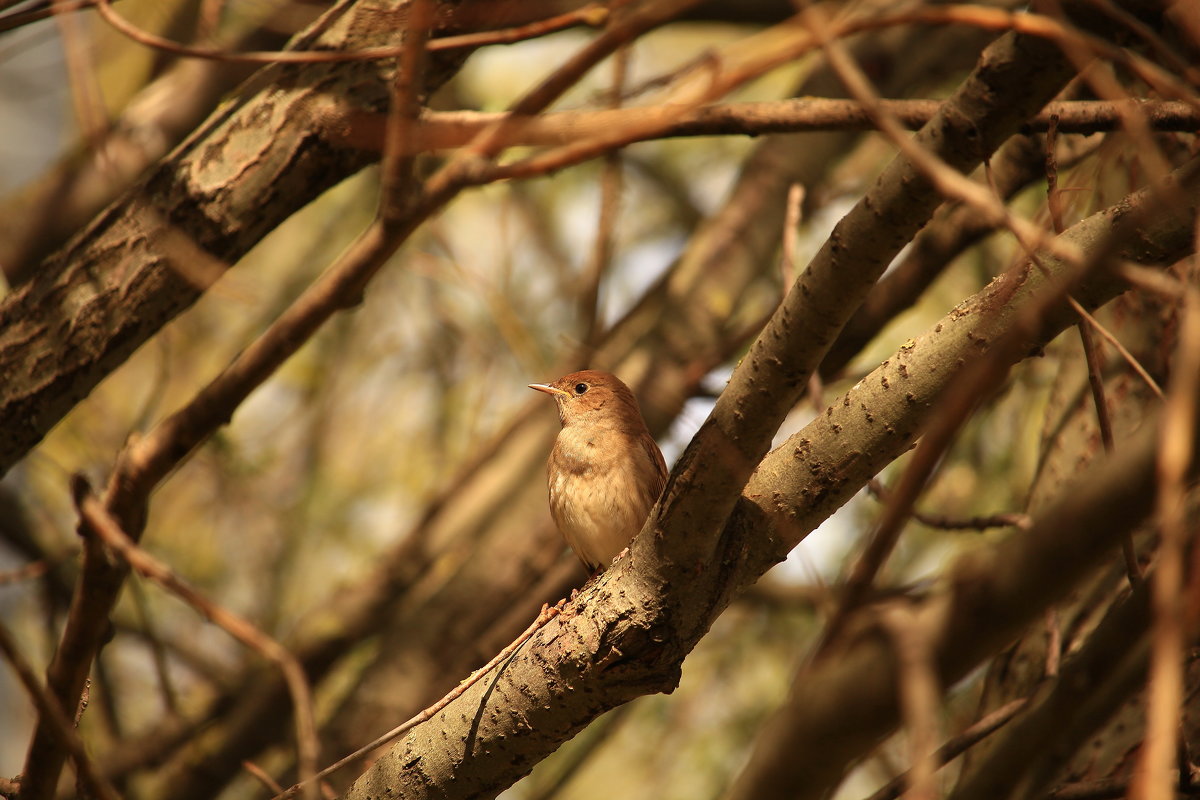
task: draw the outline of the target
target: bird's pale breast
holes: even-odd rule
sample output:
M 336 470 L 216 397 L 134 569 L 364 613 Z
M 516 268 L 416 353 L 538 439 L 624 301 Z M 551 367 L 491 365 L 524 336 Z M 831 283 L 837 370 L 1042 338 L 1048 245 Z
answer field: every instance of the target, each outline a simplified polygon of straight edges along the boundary
M 550 508 L 556 523 L 570 546 L 591 569 L 607 566 L 629 543 L 641 527 L 661 487 L 661 477 L 657 465 L 643 447 L 633 445 L 626 435 L 616 432 L 607 432 L 603 435 L 588 434 L 565 427 L 558 436 L 548 466 Z

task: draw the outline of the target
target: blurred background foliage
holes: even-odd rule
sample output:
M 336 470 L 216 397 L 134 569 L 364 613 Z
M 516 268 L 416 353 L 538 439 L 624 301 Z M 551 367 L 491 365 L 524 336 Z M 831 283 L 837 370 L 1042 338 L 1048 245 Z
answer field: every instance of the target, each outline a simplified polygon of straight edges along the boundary
M 605 325 L 621 320 L 676 263 L 703 220 L 719 212 L 757 140 L 727 137 L 655 141 L 629 146 L 614 161 L 590 163 L 544 178 L 467 192 L 415 236 L 371 285 L 362 306 L 327 325 L 156 493 L 144 544 L 202 591 L 286 642 L 303 625 L 337 625 L 320 615 L 339 588 L 353 586 L 416 525 L 461 471 L 518 415 L 554 416 L 551 407 L 524 387 L 564 372 L 588 333 L 579 298 L 587 293 L 598 234 L 612 234 L 612 256 L 602 271 L 595 313 Z M 45 556 L 54 565 L 45 577 L 0 585 L 0 613 L 39 670 L 49 658 L 74 574 L 78 546 L 67 478 L 80 470 L 101 484 L 123 442 L 189 399 L 327 266 L 370 219 L 378 193 L 377 170 L 370 168 L 338 185 L 278 228 L 188 310 L 100 384 L 0 486 L 22 511 L 0 522 L 0 573 Z M 506 795 L 513 798 L 573 797 L 688 798 L 716 796 L 739 767 L 758 724 L 781 698 L 828 602 L 828 594 L 881 505 L 863 492 L 724 615 L 687 663 L 675 695 L 642 698 L 590 727 Z M 134 575 L 114 617 L 115 634 L 97 666 L 82 731 L 98 754 L 117 751 L 117 742 L 164 731 L 164 720 L 190 720 L 195 734 L 179 750 L 206 748 L 208 703 L 251 673 L 257 659 L 173 598 Z M 961 518 L 1023 510 L 1040 463 L 1047 407 L 1067 365 L 1079 366 L 1078 338 L 1071 334 L 1025 365 L 962 434 L 919 506 L 942 517 Z M 87 147 L 71 93 L 89 92 L 69 80 L 62 27 L 53 18 L 0 37 L 0 117 L 9 122 L 0 156 L 0 188 L 14 201 L 39 174 Z M 964 254 L 822 390 L 825 403 L 1004 269 L 1016 256 L 1011 238 L 994 234 Z M 588 39 L 588 31 L 568 31 L 527 42 L 480 49 L 430 103 L 433 108 L 501 110 Z M 184 0 L 122 0 L 120 13 L 145 29 L 181 40 L 236 42 L 265 25 L 275 37 L 311 18 L 315 4 Z M 85 14 L 71 19 L 105 116 L 112 120 L 172 62 Z M 800 266 L 893 153 L 878 136 L 845 134 L 844 153 L 808 191 L 799 237 Z M 671 24 L 630 48 L 627 86 L 637 86 L 759 28 L 722 19 Z M 1068 224 L 1122 197 L 1139 179 L 1138 152 L 1112 137 L 1060 175 Z M 948 531 L 912 522 L 887 570 L 886 582 L 899 587 L 931 578 L 954 555 L 1005 533 L 1003 529 Z M 0 775 L 19 772 L 34 719 L 31 703 L 6 669 L 0 674 Z M 661 440 L 670 462 L 700 424 L 733 361 L 701 380 Z M 377 642 L 367 636 L 317 688 L 321 712 L 329 716 L 353 692 Z M 784 287 L 775 254 L 743 297 L 736 315 L 752 320 L 769 311 Z M 785 98 L 814 65 L 810 57 L 749 84 L 730 99 Z M 843 786 L 844 796 L 857 798 L 905 767 L 897 750 L 884 747 Z M 557 107 L 601 103 L 611 90 L 611 63 L 594 70 Z M 599 231 L 603 172 L 619 170 L 618 213 L 610 232 Z M 150 765 L 126 777 L 129 796 L 154 797 L 165 789 Z M 974 708 L 977 679 L 957 688 L 945 727 Z M 277 775 L 288 768 L 291 749 L 283 739 L 255 761 Z M 1044 182 L 1018 196 L 1016 208 L 1044 218 Z M 262 789 L 243 775 L 221 790 L 226 797 L 260 797 Z M 908 96 L 943 97 L 962 75 L 956 71 Z M 780 441 L 816 413 L 806 402 L 785 423 Z M 1106 320 L 1136 314 L 1124 300 L 1106 312 Z M 526 525 L 547 525 L 544 506 Z M 490 653 L 483 645 L 469 662 L 482 663 Z M 904 459 L 880 476 L 889 484 Z

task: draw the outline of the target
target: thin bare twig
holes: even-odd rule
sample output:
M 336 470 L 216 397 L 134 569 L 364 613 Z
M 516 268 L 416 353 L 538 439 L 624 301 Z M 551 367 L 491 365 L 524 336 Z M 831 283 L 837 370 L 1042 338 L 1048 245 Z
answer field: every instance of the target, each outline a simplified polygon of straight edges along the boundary
M 108 24 L 135 42 L 176 56 L 242 63 L 323 63 L 397 58 L 403 55 L 405 46 L 368 48 L 356 51 L 298 51 L 294 50 L 233 52 L 225 48 L 187 45 L 157 35 L 138 27 L 122 16 L 112 6 L 112 0 L 76 0 L 66 4 L 72 11 L 94 6 Z M 479 47 L 494 44 L 506 44 L 542 36 L 576 26 L 599 26 L 607 17 L 607 10 L 602 4 L 594 3 L 576 10 L 518 27 L 441 38 L 430 42 L 427 49 L 434 51 Z
M 1044 625 L 1046 632 L 1046 658 L 1043 672 L 1046 678 L 1053 678 L 1059 675 L 1062 651 L 1062 631 L 1058 613 L 1056 608 L 1048 608 L 1044 620 Z
M 1102 358 L 1092 333 L 1092 322 L 1082 318 L 1076 327 L 1079 332 L 1088 372 L 1088 379 L 1095 407 L 1100 434 L 1106 454 L 1111 456 L 1115 451 L 1115 443 L 1111 419 L 1107 402 L 1102 371 Z M 1142 575 L 1131 533 L 1123 538 L 1121 547 L 1127 578 L 1131 587 L 1135 587 L 1142 581 Z
M 0 572 L 0 586 L 36 579 L 46 574 L 53 565 L 49 559 L 39 559 L 16 569 Z
M 590 260 L 582 273 L 578 304 L 580 320 L 581 350 L 575 361 L 578 365 L 585 366 L 589 363 L 601 331 L 600 285 L 613 260 L 623 184 L 623 160 L 619 150 L 613 150 L 605 155 L 601 171 L 599 207 L 596 232 Z M 628 73 L 631 52 L 628 44 L 618 49 L 613 57 L 611 86 L 608 92 L 608 106 L 613 109 L 620 108 Z
M 96 155 L 101 173 L 107 177 L 111 172 L 111 163 L 103 146 L 108 127 L 108 120 L 103 98 L 97 78 L 97 68 L 89 30 L 78 16 L 64 12 L 60 6 L 61 0 L 52 0 L 51 5 L 62 41 L 74 114 L 83 139 Z
M 946 764 L 1011 721 L 1028 704 L 1028 698 L 1020 698 L 1010 702 L 986 715 L 957 735 L 946 741 L 935 753 L 936 763 L 940 765 Z M 905 786 L 909 784 L 909 775 L 905 773 L 894 779 L 871 795 L 867 800 L 896 800 L 901 794 Z
M 133 581 L 129 587 L 136 611 L 147 642 L 150 648 L 156 677 L 162 697 L 163 704 L 169 715 L 174 716 L 180 714 L 178 695 L 168 666 L 166 649 L 161 639 L 156 633 L 153 616 L 141 584 Z
M 430 51 L 470 48 L 501 44 L 509 44 L 539 37 L 577 26 L 600 27 L 609 20 L 609 9 L 606 3 L 594 2 L 580 8 L 552 17 L 512 28 L 443 37 L 430 41 L 427 46 Z
M 1052 114 L 1045 136 L 1044 144 L 1045 150 L 1045 174 L 1047 182 L 1047 205 L 1053 229 L 1056 234 L 1061 234 L 1065 230 L 1061 206 L 1061 195 L 1058 189 L 1058 169 L 1056 153 L 1059 119 L 1057 115 Z
M 264 770 L 252 761 L 247 760 L 243 760 L 242 765 L 243 769 L 262 784 L 273 795 L 281 794 L 286 790 Z
M 1194 458 L 1193 443 L 1196 422 L 1194 417 L 1200 394 L 1200 289 L 1191 284 L 1185 296 L 1178 348 L 1160 430 L 1157 465 L 1158 479 L 1156 510 L 1160 539 L 1157 563 L 1152 582 L 1153 619 L 1150 673 L 1147 694 L 1146 737 L 1129 795 L 1136 800 L 1173 800 L 1176 781 L 1174 771 L 1184 688 L 1183 559 L 1189 536 L 1186 502 L 1187 475 Z
M 1127 262 L 1118 264 L 1114 269 L 1115 273 L 1134 287 L 1167 298 L 1179 300 L 1183 297 L 1186 290 L 1185 284 L 1169 273 L 1165 273 L 1161 270 L 1152 269 L 1136 264 Z
M 1110 456 L 1115 452 L 1114 434 L 1104 384 L 1101 355 L 1092 335 L 1091 323 L 1082 317 L 1076 327 L 1079 333 L 1087 367 L 1088 379 L 1095 407 L 1098 425 L 1106 454 Z M 1058 116 L 1051 116 L 1051 123 L 1045 138 L 1045 171 L 1047 182 L 1047 205 L 1053 229 L 1057 235 L 1065 230 L 1061 205 L 1061 194 L 1058 188 L 1058 168 L 1056 154 Z M 1127 535 L 1122 541 L 1122 552 L 1130 585 L 1135 587 L 1140 581 L 1141 575 L 1131 535 Z
M 1105 392 L 1102 371 L 1103 367 L 1102 360 L 1088 322 L 1081 320 L 1077 325 L 1088 371 L 1088 377 L 1097 417 L 1100 434 L 1105 452 L 1110 455 L 1115 451 L 1115 444 L 1113 430 Z M 1131 581 L 1135 579 L 1136 570 L 1130 575 Z
M 123 531 L 81 476 L 73 478 L 72 490 L 80 514 L 89 530 L 98 536 L 136 571 L 182 599 L 207 619 L 220 627 L 244 645 L 254 650 L 280 668 L 295 706 L 298 759 L 301 775 L 310 776 L 316 772 L 315 764 L 319 750 L 311 692 L 302 667 L 284 646 L 246 620 L 208 599 L 188 584 L 168 567 L 141 548 Z
M 1068 302 L 1074 311 L 1088 323 L 1094 331 L 1116 350 L 1148 387 L 1160 400 L 1166 397 L 1161 387 L 1134 355 L 1086 309 L 1073 298 L 1068 298 Z
M 946 530 L 982 530 L 1001 527 L 1014 527 L 1027 529 L 1031 521 L 1028 515 L 1017 512 L 1000 513 L 966 518 L 958 518 L 931 514 L 915 509 L 911 513 L 913 519 L 928 527 Z M 891 493 L 878 478 L 868 481 L 867 490 L 884 504 L 890 501 Z
M 788 192 L 784 224 L 780 269 L 783 283 L 783 293 L 787 292 L 795 281 L 795 277 L 799 234 L 798 229 L 801 219 L 802 209 L 805 193 L 804 187 L 798 183 L 793 183 Z
M 880 619 L 892 642 L 897 661 L 898 694 L 908 740 L 909 759 L 911 767 L 907 774 L 905 800 L 932 800 L 939 796 L 936 783 L 937 758 L 934 747 L 937 736 L 940 689 L 933 661 L 933 644 L 929 639 L 928 622 L 921 619 L 913 608 L 902 602 L 888 605 L 880 611 Z
M 41 718 L 47 720 L 60 744 L 70 755 L 75 765 L 79 779 L 90 794 L 102 800 L 119 800 L 119 796 L 114 787 L 103 777 L 89 758 L 70 718 L 54 696 L 39 680 L 33 668 L 24 658 L 7 628 L 0 622 L 0 648 L 38 709 Z

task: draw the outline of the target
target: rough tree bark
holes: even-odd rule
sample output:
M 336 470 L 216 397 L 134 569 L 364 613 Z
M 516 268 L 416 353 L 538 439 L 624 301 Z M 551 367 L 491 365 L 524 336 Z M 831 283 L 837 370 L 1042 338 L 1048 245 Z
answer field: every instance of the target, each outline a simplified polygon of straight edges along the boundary
M 676 473 L 659 512 L 629 558 L 584 596 L 576 616 L 552 623 L 495 677 L 475 688 L 432 723 L 410 734 L 354 791 L 406 786 L 418 794 L 456 783 L 455 792 L 491 794 L 504 787 L 605 708 L 675 685 L 679 663 L 738 589 L 752 581 L 913 441 L 958 362 L 978 357 L 1014 323 L 1015 309 L 1047 283 L 1033 272 L 1008 277 L 956 309 L 932 334 L 906 346 L 802 433 L 764 458 L 770 437 L 841 329 L 885 267 L 943 201 L 925 174 L 899 158 L 832 236 L 754 348 Z M 311 121 L 341 117 L 321 110 L 331 93 L 352 96 L 370 110 L 382 108 L 389 78 L 386 65 L 364 64 L 336 69 L 270 68 L 236 99 L 0 307 L 0 367 L 16 377 L 0 393 L 0 470 L 12 464 L 109 371 L 207 286 L 184 262 L 201 251 L 231 262 L 299 204 L 371 157 L 339 146 Z M 774 242 L 773 226 L 742 219 L 714 235 L 749 229 L 756 233 L 730 279 L 707 271 L 728 263 L 710 256 L 747 244 L 731 240 L 696 249 L 702 257 L 683 262 L 600 350 L 603 360 L 619 364 L 666 409 L 674 410 L 707 369 L 727 357 L 738 336 L 722 328 L 723 290 L 753 285 Z M 1046 543 L 1019 537 L 996 556 L 997 580 L 973 563 L 960 568 L 953 597 L 920 608 L 948 636 L 964 636 L 965 610 L 1018 601 L 995 619 L 996 629 L 945 658 L 945 678 L 960 674 L 1053 599 L 1062 587 L 1029 595 L 1029 576 L 1006 573 L 1055 547 L 1078 556 L 1078 577 L 1142 511 L 1147 495 L 1144 446 L 1135 447 L 1123 473 L 1107 472 L 1098 485 L 1124 477 L 1123 495 L 1099 498 L 1098 508 L 1123 511 L 1100 520 L 1104 536 L 1087 543 L 1077 527 Z M 970 171 L 1061 87 L 1074 70 L 1052 44 L 1011 34 L 986 54 L 979 70 L 918 140 L 959 171 Z M 316 642 L 306 664 L 322 674 L 406 588 L 421 600 L 468 588 L 512 529 L 500 525 L 475 538 L 509 494 L 494 490 L 474 504 L 432 509 L 417 566 L 393 562 L 375 574 L 370 590 L 354 597 L 358 626 Z M 800 759 L 770 783 L 821 793 L 870 739 L 896 723 L 890 688 L 874 677 L 860 701 L 871 708 L 864 731 L 814 727 L 839 755 L 814 766 Z M 1122 257 L 1148 264 L 1163 264 L 1188 252 L 1196 202 L 1191 182 L 1182 218 L 1162 215 Z M 226 775 L 275 733 L 272 725 L 254 727 L 284 705 L 279 691 L 251 697 L 240 731 L 218 755 Z M 368 46 L 393 40 L 370 12 L 345 3 L 345 13 L 318 34 L 325 46 Z M 504 478 L 537 486 L 535 471 L 551 429 L 544 420 L 508 432 L 517 469 Z M 502 627 L 483 617 L 458 618 L 428 616 L 415 644 L 424 645 L 456 623 L 448 638 L 486 646 Z M 649 321 L 668 340 L 676 329 L 710 335 L 693 353 L 667 345 L 653 362 L 638 343 Z M 1098 251 L 1100 238 L 1141 199 L 1073 227 L 1062 239 Z M 1108 274 L 1098 273 L 1076 295 L 1091 308 L 1122 288 Z M 849 672 L 880 657 L 870 634 L 847 647 Z M 782 211 L 783 171 L 765 175 L 764 215 Z M 1054 507 L 1036 532 L 1043 538 L 1078 508 L 1069 502 Z M 452 582 L 428 571 L 433 554 L 461 559 Z M 1058 308 L 1029 344 L 1041 344 L 1072 319 Z M 181 782 L 181 792 L 202 795 L 224 779 Z M 511 575 L 542 572 L 552 560 L 503 566 Z M 348 739 L 374 734 L 348 716 L 341 723 Z M 440 677 L 424 673 L 414 681 L 416 698 Z M 654 316 L 657 302 L 679 312 L 664 324 Z M 820 674 L 831 692 L 847 690 L 837 675 Z M 453 672 L 472 655 L 453 654 L 445 663 Z M 830 723 L 823 708 L 810 713 L 807 724 Z M 435 68 L 434 84 L 456 67 L 448 61 Z M 751 771 L 739 786 L 768 786 Z M 382 668 L 374 676 L 383 692 L 392 689 Z M 48 791 L 49 781 L 33 781 L 33 795 Z M 214 762 L 183 769 L 194 778 Z M 540 498 L 527 491 L 516 510 Z M 718 298 L 713 306 L 695 303 L 699 295 Z M 439 30 L 453 30 L 458 21 L 447 16 Z M 515 607 L 506 624 L 525 614 Z
M 764 458 L 725 527 L 715 558 L 703 565 L 679 558 L 688 529 L 663 530 L 671 521 L 669 505 L 660 504 L 625 557 L 580 596 L 573 613 L 553 620 L 501 668 L 402 739 L 345 796 L 364 799 L 392 792 L 408 797 L 442 796 L 453 783 L 453 796 L 493 796 L 602 712 L 642 694 L 674 689 L 682 660 L 736 591 L 755 580 L 914 440 L 961 365 L 980 358 L 1074 271 L 1048 257 L 1050 279 L 1031 267 L 999 279 L 871 373 L 823 415 Z M 1129 447 L 1129 457 L 1109 464 L 1089 482 L 1088 493 L 1069 493 L 1029 530 L 1011 538 L 991 554 L 966 559 L 951 572 L 950 593 L 932 598 L 919 612 L 933 618 L 943 683 L 951 683 L 997 649 L 1092 570 L 1153 506 L 1155 439 L 1145 436 Z M 808 672 L 790 701 L 803 707 L 778 716 L 787 729 L 768 734 L 787 758 L 764 754 L 765 772 L 751 765 L 734 790 L 733 797 L 756 797 L 766 790 L 817 798 L 834 787 L 849 763 L 897 725 L 896 683 L 887 638 L 868 633 Z M 1168 265 L 1191 251 L 1190 232 L 1199 202 L 1195 160 L 1186 171 L 1188 207 L 1150 222 L 1121 247 L 1121 257 Z M 1132 209 L 1147 206 L 1145 193 L 1070 228 L 1063 237 L 1096 259 L 1111 256 L 1111 234 L 1124 228 Z M 1035 350 L 1075 320 L 1061 300 L 1036 330 L 1025 334 L 1021 354 Z M 1093 308 L 1121 291 L 1120 282 L 1102 272 L 1073 290 L 1078 301 Z M 691 606 L 673 599 L 686 587 Z
M 0 473 L 5 472 L 103 378 L 163 325 L 194 302 L 226 265 L 233 264 L 276 225 L 328 188 L 377 158 L 379 154 L 343 146 L 319 122 L 337 120 L 347 101 L 363 111 L 386 112 L 393 59 L 274 65 L 263 68 L 181 145 L 37 270 L 36 275 L 0 303 L 0 371 L 8 377 L 0 391 Z M 349 51 L 398 45 L 406 16 L 406 0 L 395 0 L 381 5 L 343 1 L 292 42 L 292 48 Z M 541 6 L 504 3 L 488 9 L 487 14 L 468 3 L 442 5 L 433 35 L 452 34 L 481 17 L 501 26 L 536 15 Z M 446 51 L 435 55 L 425 73 L 425 90 L 434 91 L 459 67 L 467 51 Z M 196 268 L 201 261 L 210 263 L 208 271 Z
M 455 486 L 456 503 L 437 506 L 418 532 L 426 559 L 453 548 L 462 564 L 437 592 L 433 610 L 401 599 L 383 631 L 378 657 L 365 671 L 359 689 L 323 733 L 329 755 L 338 757 L 403 718 L 452 688 L 454 681 L 480 664 L 479 641 L 500 648 L 521 630 L 542 601 L 554 602 L 582 579 L 575 571 L 531 594 L 528 585 L 540 579 L 538 553 L 561 553 L 561 536 L 548 525 L 530 532 L 527 511 L 546 519 L 543 475 L 545 454 L 557 429 L 556 417 L 535 405 L 505 436 L 502 455 Z M 704 376 L 731 357 L 776 303 L 778 280 L 774 254 L 778 250 L 787 192 L 794 181 L 813 188 L 824 184 L 833 165 L 860 139 L 856 134 L 837 132 L 811 135 L 766 137 L 747 160 L 740 177 L 721 209 L 702 224 L 679 260 L 643 300 L 606 334 L 587 363 L 617 372 L 637 390 L 647 419 L 655 433 L 665 431 Z M 880 65 L 887 77 L 882 88 L 892 94 L 913 90 L 930 63 L 923 57 L 905 57 L 914 51 L 928 55 L 944 67 L 968 68 L 991 36 L 979 31 L 946 28 L 887 31 L 858 38 L 851 44 L 858 59 Z M 828 65 L 821 65 L 798 86 L 796 95 L 836 95 L 842 90 Z M 409 575 L 416 559 L 411 546 L 396 550 Z M 491 608 L 514 608 L 499 625 Z M 454 598 L 475 598 L 465 613 Z M 748 309 L 729 319 L 730 304 Z M 560 373 L 576 367 L 563 364 Z

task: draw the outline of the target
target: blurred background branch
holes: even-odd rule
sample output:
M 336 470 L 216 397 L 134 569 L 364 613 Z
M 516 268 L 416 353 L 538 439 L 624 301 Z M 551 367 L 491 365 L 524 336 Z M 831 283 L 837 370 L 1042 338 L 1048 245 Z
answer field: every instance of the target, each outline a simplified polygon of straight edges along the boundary
M 669 461 L 675 461 L 785 292 L 778 261 L 786 238 L 797 277 L 819 251 L 883 253 L 860 304 L 844 293 L 859 259 L 823 278 L 854 312 L 844 326 L 817 316 L 820 381 L 787 387 L 783 422 L 758 418 L 772 444 L 724 525 L 718 559 L 670 596 L 717 590 L 718 603 L 690 619 L 705 631 L 669 695 L 641 697 L 602 716 L 507 791 L 512 798 L 736 796 L 818 763 L 812 796 L 866 797 L 914 766 L 897 714 L 866 724 L 860 706 L 895 707 L 894 642 L 871 633 L 879 603 L 904 602 L 922 627 L 937 609 L 989 608 L 1008 620 L 980 634 L 976 616 L 923 627 L 944 697 L 912 701 L 910 719 L 934 720 L 951 740 L 1020 700 L 1021 710 L 933 776 L 943 792 L 1031 797 L 1126 785 L 1144 735 L 1145 689 L 1180 675 L 1179 736 L 1176 764 L 1151 766 L 1155 786 L 1189 787 L 1197 674 L 1191 655 L 1200 605 L 1190 532 L 1172 539 L 1180 631 L 1146 633 L 1161 611 L 1130 589 L 1115 549 L 1070 561 L 1074 590 L 1067 593 L 1064 556 L 1021 550 L 1023 541 L 1063 546 L 1088 513 L 1115 527 L 1122 495 L 1098 477 L 1155 455 L 1142 430 L 1167 396 L 1195 394 L 1175 377 L 1186 297 L 1194 288 L 1195 189 L 1184 167 L 1173 206 L 1141 221 L 1117 251 L 1102 236 L 1136 211 L 1151 180 L 1195 160 L 1199 40 L 1189 4 L 1038 4 L 1028 15 L 1001 1 L 974 8 L 916 0 L 815 5 L 882 100 L 869 108 L 853 102 L 790 3 L 709 0 L 623 46 L 546 111 L 510 127 L 492 176 L 539 169 L 573 153 L 596 158 L 535 177 L 468 188 L 416 230 L 342 313 L 303 335 L 186 447 L 171 451 L 135 521 L 142 548 L 204 595 L 288 648 L 313 690 L 320 767 L 359 747 L 441 697 L 585 578 L 548 519 L 542 468 L 558 421 L 523 388 L 584 365 L 615 371 L 634 389 Z M 77 536 L 70 475 L 108 481 L 120 461 L 264 334 L 370 224 L 380 192 L 379 160 L 396 59 L 301 63 L 371 49 L 400 54 L 408 4 L 293 0 L 121 0 L 114 8 L 139 31 L 213 54 L 286 50 L 297 63 L 258 65 L 182 58 L 129 41 L 89 10 L 0 2 L 0 104 L 9 123 L 0 157 L 0 375 L 0 607 L 18 672 L 0 668 L 0 792 L 15 792 L 44 695 L 26 687 L 52 663 L 73 599 L 94 600 L 80 550 L 105 563 L 113 554 Z M 62 704 L 90 758 L 80 777 L 126 798 L 264 797 L 244 763 L 286 787 L 297 777 L 294 713 L 285 682 L 269 662 L 236 646 L 175 599 L 122 574 L 88 626 L 97 657 L 58 651 L 88 688 Z M 945 148 L 957 168 L 1019 218 L 1105 262 L 1072 295 L 1096 317 L 1090 369 L 1068 308 L 1037 305 L 1047 279 L 988 214 L 906 183 L 898 204 L 918 223 L 900 229 L 870 188 L 897 152 L 868 122 L 880 110 L 915 128 L 928 121 L 976 65 L 989 42 L 1016 25 L 1074 78 L 1001 129 L 988 121 Z M 641 3 L 436 2 L 432 39 L 480 34 L 463 49 L 430 49 L 412 126 L 412 192 L 539 81 L 556 75 Z M 882 507 L 856 493 L 878 473 L 892 488 L 958 364 L 979 360 L 1029 297 L 1041 331 L 967 416 L 866 594 L 837 662 L 806 657 Z M 1160 568 L 1158 531 L 1132 529 L 1128 557 L 1150 577 Z M 1035 525 L 967 531 L 925 523 L 988 517 L 1003 508 Z M 1044 584 L 1020 590 L 1002 559 L 1020 550 Z M 1150 643 L 1183 647 L 1177 670 L 1144 670 Z M 813 744 L 773 760 L 771 735 L 790 726 Z M 544 713 L 558 725 L 586 699 L 570 695 Z M 852 236 L 830 231 L 856 202 L 864 207 Z M 72 795 L 71 777 L 42 781 L 38 796 Z M 788 216 L 788 193 L 798 183 L 803 199 Z M 838 682 L 862 674 L 850 697 Z M 337 791 L 357 775 L 330 776 Z

